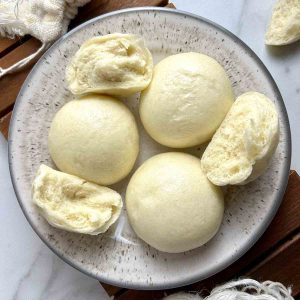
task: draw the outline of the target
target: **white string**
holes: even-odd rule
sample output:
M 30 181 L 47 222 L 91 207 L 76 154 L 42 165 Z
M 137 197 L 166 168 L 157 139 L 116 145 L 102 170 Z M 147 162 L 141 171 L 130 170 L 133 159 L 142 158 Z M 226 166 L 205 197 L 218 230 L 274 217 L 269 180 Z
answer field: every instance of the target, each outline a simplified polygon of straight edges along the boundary
M 50 43 L 43 43 L 41 47 L 34 53 L 24 58 L 11 66 L 7 68 L 1 68 L 0 66 L 0 78 L 1 78 L 7 74 L 9 74 L 20 70 L 26 66 L 31 62 L 42 52 L 50 46 Z
M 266 281 L 261 283 L 252 279 L 240 279 L 242 280 L 231 281 L 215 288 L 211 292 L 209 296 L 204 299 L 197 294 L 185 293 L 181 292 L 181 293 L 174 294 L 164 298 L 163 300 L 229 300 L 295 300 L 291 295 L 291 288 L 287 288 L 279 282 Z
M 0 78 L 8 74 L 18 71 L 26 66 L 36 59 L 40 54 L 48 48 L 50 44 L 66 32 L 70 20 L 74 18 L 78 11 L 78 7 L 84 5 L 91 0 L 50 0 L 46 1 L 42 0 L 37 0 L 30 2 L 24 2 L 21 0 L 14 0 L 5 4 L 0 12 L 0 37 L 6 37 L 13 38 L 16 36 L 22 36 L 29 34 L 42 41 L 42 45 L 36 52 L 7 68 L 0 68 Z M 59 17 L 61 11 L 57 11 L 57 18 L 52 22 L 43 22 L 43 17 L 49 13 L 53 14 L 53 4 L 55 4 L 63 9 L 63 15 L 61 20 Z M 41 18 L 41 23 L 37 22 L 29 22 L 24 16 L 37 18 Z M 39 16 L 39 14 L 32 8 L 35 8 L 38 7 L 44 15 Z M 22 11 L 22 15 L 18 14 Z

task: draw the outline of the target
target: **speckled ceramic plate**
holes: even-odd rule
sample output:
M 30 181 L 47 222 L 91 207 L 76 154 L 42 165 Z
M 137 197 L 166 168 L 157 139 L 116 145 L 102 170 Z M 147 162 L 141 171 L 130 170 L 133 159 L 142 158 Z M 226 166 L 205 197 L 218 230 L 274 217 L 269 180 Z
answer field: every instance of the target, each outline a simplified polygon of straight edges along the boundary
M 208 277 L 230 265 L 250 248 L 262 234 L 272 219 L 279 206 L 286 187 L 290 164 L 290 132 L 287 114 L 279 91 L 269 72 L 255 54 L 239 39 L 219 26 L 197 16 L 178 11 L 158 8 L 143 8 L 119 11 L 96 18 L 78 27 L 67 34 L 52 46 L 34 67 L 23 86 L 19 95 L 14 109 L 9 138 L 9 156 L 12 179 L 18 199 L 25 215 L 35 231 L 40 237 L 54 252 L 71 265 L 85 273 L 104 282 L 119 286 L 138 289 L 158 289 L 175 287 L 191 283 Z M 236 97 L 245 91 L 254 90 L 264 93 L 275 102 L 280 118 L 280 142 L 270 167 L 265 174 L 254 182 L 245 186 L 231 187 L 227 190 L 225 216 L 219 232 L 212 240 L 202 247 L 182 254 L 170 254 L 159 252 L 138 239 L 129 226 L 125 210 L 116 225 L 105 234 L 97 236 L 88 236 L 66 232 L 50 227 L 39 214 L 31 201 L 31 184 L 37 169 L 41 163 L 54 167 L 47 148 L 47 134 L 53 116 L 72 96 L 66 87 L 64 76 L 66 66 L 73 55 L 84 41 L 94 36 L 107 34 L 112 32 L 134 33 L 143 37 L 153 55 L 155 62 L 171 54 L 190 51 L 201 52 L 213 57 L 226 69 L 232 83 Z M 141 152 L 135 168 L 153 154 L 170 150 L 155 143 L 143 130 L 137 113 L 138 95 L 123 100 L 135 114 L 139 125 L 141 140 Z M 113 187 L 124 195 L 130 174 L 126 179 Z M 195 148 L 186 150 L 197 156 L 201 155 L 202 148 Z

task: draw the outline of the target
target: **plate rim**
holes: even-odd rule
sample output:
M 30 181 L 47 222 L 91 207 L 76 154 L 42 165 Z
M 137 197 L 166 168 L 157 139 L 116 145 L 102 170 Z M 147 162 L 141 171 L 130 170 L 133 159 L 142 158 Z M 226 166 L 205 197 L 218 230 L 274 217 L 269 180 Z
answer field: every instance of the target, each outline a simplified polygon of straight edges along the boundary
M 169 289 L 188 285 L 210 277 L 220 272 L 232 264 L 244 255 L 258 240 L 266 230 L 273 219 L 282 201 L 287 186 L 289 175 L 291 160 L 291 150 L 292 146 L 289 120 L 286 108 L 280 91 L 272 75 L 259 57 L 249 46 L 233 33 L 222 26 L 210 20 L 198 15 L 184 11 L 170 8 L 154 7 L 143 7 L 127 8 L 107 13 L 91 19 L 81 24 L 65 34 L 52 44 L 50 48 L 43 54 L 30 71 L 21 88 L 16 99 L 9 128 L 8 141 L 8 158 L 10 175 L 17 200 L 28 222 L 34 231 L 38 236 L 47 246 L 52 251 L 63 261 L 79 271 L 101 282 L 112 285 L 128 289 L 147 290 Z M 12 138 L 14 130 L 17 110 L 23 93 L 31 79 L 35 73 L 38 65 L 42 62 L 43 58 L 67 38 L 74 33 L 94 22 L 116 15 L 125 14 L 129 12 L 144 12 L 147 11 L 153 11 L 173 14 L 188 17 L 207 24 L 216 29 L 223 32 L 244 48 L 261 67 L 265 75 L 270 82 L 274 91 L 277 95 L 278 101 L 277 101 L 283 116 L 282 122 L 283 122 L 284 135 L 286 139 L 286 157 L 284 170 L 279 182 L 280 189 L 277 194 L 272 207 L 258 229 L 255 237 L 251 239 L 233 256 L 212 268 L 205 274 L 183 278 L 175 282 L 169 279 L 168 283 L 153 284 L 129 282 L 125 281 L 121 282 L 114 279 L 107 279 L 104 274 L 95 275 L 73 262 L 63 255 L 54 247 L 50 244 L 36 226 L 32 222 L 25 208 L 21 199 L 21 192 L 18 187 L 16 177 L 13 166 L 13 157 L 11 151 L 13 142 Z

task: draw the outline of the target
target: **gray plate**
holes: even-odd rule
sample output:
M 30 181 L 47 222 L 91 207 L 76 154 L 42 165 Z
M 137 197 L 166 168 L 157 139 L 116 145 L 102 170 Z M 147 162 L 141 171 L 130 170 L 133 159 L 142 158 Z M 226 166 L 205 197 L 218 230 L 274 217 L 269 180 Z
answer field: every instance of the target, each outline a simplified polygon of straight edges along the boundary
M 262 234 L 274 216 L 281 202 L 287 183 L 290 165 L 291 151 L 290 131 L 286 110 L 277 86 L 266 68 L 254 53 L 234 35 L 217 25 L 200 17 L 175 10 L 156 8 L 124 9 L 123 10 L 98 17 L 72 30 L 52 46 L 43 56 L 35 66 L 22 87 L 15 106 L 11 123 L 9 139 L 9 157 L 12 180 L 19 202 L 26 217 L 33 228 L 40 237 L 54 252 L 68 263 L 83 272 L 104 282 L 123 287 L 139 289 L 162 289 L 185 285 L 208 277 L 230 265 L 248 250 Z M 254 182 L 245 186 L 231 187 L 227 190 L 225 216 L 219 232 L 212 240 L 202 247 L 182 254 L 168 254 L 157 251 L 138 239 L 127 222 L 126 212 L 124 211 L 117 224 L 105 234 L 97 236 L 87 236 L 67 232 L 50 227 L 38 213 L 31 201 L 31 183 L 38 167 L 42 163 L 54 167 L 47 150 L 47 135 L 52 118 L 61 106 L 72 98 L 66 87 L 64 76 L 65 68 L 71 57 L 85 40 L 94 36 L 115 32 L 136 33 L 144 38 L 156 62 L 170 54 L 192 51 L 202 52 L 213 57 L 221 63 L 229 75 L 236 97 L 245 91 L 253 90 L 264 93 L 275 102 L 280 118 L 280 142 L 271 164 L 266 173 Z M 143 130 L 137 113 L 138 95 L 123 100 L 135 114 L 139 127 L 141 139 L 141 151 L 136 167 L 153 154 L 170 150 L 155 143 Z M 113 187 L 123 195 L 130 176 Z M 185 150 L 197 156 L 201 155 L 202 147 Z

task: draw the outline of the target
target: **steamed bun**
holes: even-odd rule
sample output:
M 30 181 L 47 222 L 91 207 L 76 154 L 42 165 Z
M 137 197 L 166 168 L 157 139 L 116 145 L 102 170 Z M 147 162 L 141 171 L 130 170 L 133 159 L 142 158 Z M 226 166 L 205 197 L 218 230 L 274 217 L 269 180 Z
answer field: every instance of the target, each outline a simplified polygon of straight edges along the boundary
M 109 185 L 117 182 L 124 178 L 132 169 L 138 155 L 139 149 L 139 138 L 137 126 L 134 117 L 128 108 L 120 101 L 108 96 L 98 95 L 91 94 L 80 99 L 71 101 L 66 104 L 58 111 L 53 120 L 50 128 L 48 141 L 49 151 L 52 158 L 56 165 L 61 171 L 75 175 L 89 181 L 104 185 Z
M 142 122 L 146 130 L 153 139 L 166 146 L 177 148 L 183 148 L 197 145 L 208 141 L 221 123 L 223 119 L 233 103 L 233 94 L 230 82 L 225 71 L 219 63 L 211 57 L 198 53 L 183 53 L 170 56 L 164 59 L 157 64 L 154 69 L 153 78 L 148 88 L 141 93 L 140 108 L 140 114 Z
M 206 177 L 201 169 L 200 160 L 192 155 L 176 152 L 155 155 L 142 164 L 134 174 L 129 182 L 126 193 L 126 206 L 128 217 L 133 229 L 140 238 L 153 247 L 161 251 L 172 253 L 177 253 L 187 251 L 198 247 L 202 245 L 212 238 L 217 232 L 222 220 L 224 208 L 223 197 L 221 189 L 213 185 Z
M 248 92 L 238 97 L 234 103 L 231 109 L 212 139 L 205 151 L 201 160 L 202 168 L 210 181 L 216 185 L 239 184 L 244 184 L 255 179 L 265 171 L 274 152 L 278 144 L 279 138 L 279 124 L 277 111 L 273 102 L 264 95 L 256 92 Z
M 74 94 L 78 95 L 93 92 L 115 95 L 126 96 L 142 90 L 146 88 L 150 82 L 152 75 L 153 62 L 151 54 L 144 44 L 144 41 L 134 35 L 117 33 L 93 38 L 86 41 L 76 53 L 71 62 L 68 66 L 66 72 L 66 77 L 70 91 Z
M 32 190 L 32 197 L 33 201 L 38 207 L 41 213 L 52 226 L 69 231 L 93 235 L 105 232 L 119 217 L 122 207 L 122 200 L 120 195 L 111 189 L 88 182 L 75 176 L 60 172 L 41 164 L 34 180 Z
M 265 38 L 265 43 L 268 45 L 284 45 L 289 44 L 296 41 L 300 39 L 300 0 L 278 0 L 274 7 L 272 16 Z

